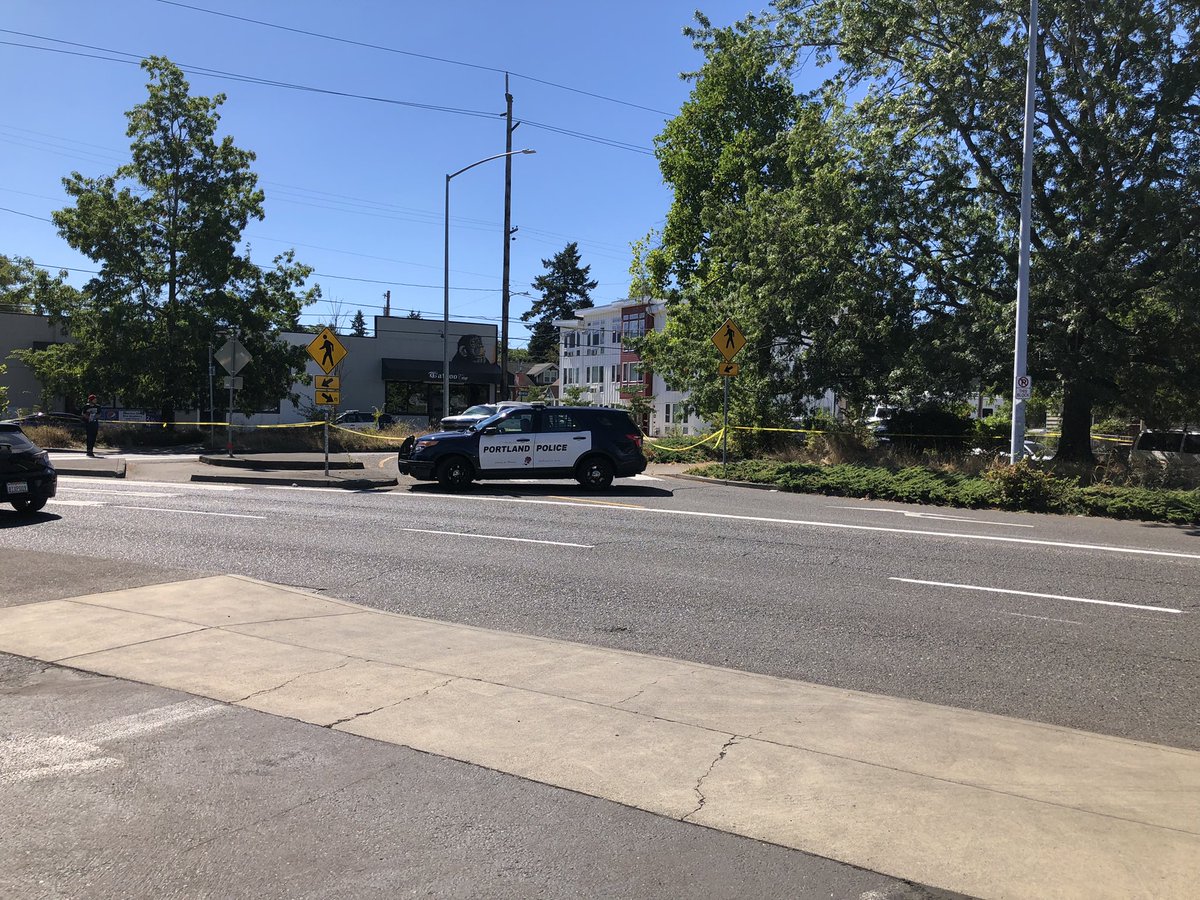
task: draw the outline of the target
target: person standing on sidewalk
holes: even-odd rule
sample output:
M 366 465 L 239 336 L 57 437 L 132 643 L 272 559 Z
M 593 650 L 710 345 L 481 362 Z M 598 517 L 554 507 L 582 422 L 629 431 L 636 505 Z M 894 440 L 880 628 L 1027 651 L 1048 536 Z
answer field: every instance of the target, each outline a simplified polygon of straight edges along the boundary
M 82 413 L 85 425 L 87 457 L 95 457 L 94 449 L 98 434 L 100 411 L 95 394 L 89 394 L 87 401 L 83 408 Z

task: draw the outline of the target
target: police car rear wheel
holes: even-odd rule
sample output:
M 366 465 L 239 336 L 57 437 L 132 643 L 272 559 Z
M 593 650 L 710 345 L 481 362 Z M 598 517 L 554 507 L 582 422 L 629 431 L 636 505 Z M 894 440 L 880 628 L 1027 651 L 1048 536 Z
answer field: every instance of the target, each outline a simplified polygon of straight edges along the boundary
M 474 476 L 469 462 L 461 457 L 450 457 L 441 463 L 438 469 L 438 482 L 444 487 L 455 489 L 466 488 L 472 481 Z
M 578 469 L 576 478 L 586 488 L 596 490 L 607 488 L 612 484 L 614 473 L 612 464 L 604 457 L 594 456 L 582 461 Z
M 16 511 L 21 514 L 31 514 L 40 511 L 47 503 L 47 498 L 35 498 L 37 499 L 17 500 L 13 500 L 12 503 Z

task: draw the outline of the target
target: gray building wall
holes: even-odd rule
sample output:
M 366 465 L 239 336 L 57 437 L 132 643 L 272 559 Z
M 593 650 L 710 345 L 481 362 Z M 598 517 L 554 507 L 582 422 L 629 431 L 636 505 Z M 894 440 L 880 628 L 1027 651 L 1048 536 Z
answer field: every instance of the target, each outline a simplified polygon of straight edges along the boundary
M 0 362 L 8 367 L 6 373 L 0 377 L 0 383 L 8 387 L 8 410 L 0 409 L 0 417 L 16 415 L 20 412 L 37 410 L 60 411 L 64 409 L 64 397 L 43 397 L 43 389 L 31 370 L 21 362 L 11 357 L 13 350 L 44 346 L 48 344 L 70 342 L 60 327 L 51 324 L 46 316 L 23 313 L 0 312 Z M 84 398 L 71 398 L 73 404 L 80 404 Z

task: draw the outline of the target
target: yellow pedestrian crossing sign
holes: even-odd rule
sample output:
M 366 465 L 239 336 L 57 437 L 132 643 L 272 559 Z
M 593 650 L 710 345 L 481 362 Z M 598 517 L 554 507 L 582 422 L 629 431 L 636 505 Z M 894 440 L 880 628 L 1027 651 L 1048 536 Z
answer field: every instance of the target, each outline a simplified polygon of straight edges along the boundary
M 721 353 L 727 362 L 731 362 L 746 343 L 746 339 L 736 323 L 732 318 L 728 318 L 711 338 L 713 343 Z
M 345 346 L 340 342 L 336 334 L 326 326 L 307 347 L 307 352 L 324 372 L 328 373 L 341 362 L 347 353 Z
M 315 378 L 315 387 L 318 390 L 331 391 L 336 391 L 340 390 L 340 376 L 327 376 L 319 376 Z
M 337 406 L 340 401 L 340 391 L 335 390 L 331 391 L 319 390 L 316 393 L 316 406 Z

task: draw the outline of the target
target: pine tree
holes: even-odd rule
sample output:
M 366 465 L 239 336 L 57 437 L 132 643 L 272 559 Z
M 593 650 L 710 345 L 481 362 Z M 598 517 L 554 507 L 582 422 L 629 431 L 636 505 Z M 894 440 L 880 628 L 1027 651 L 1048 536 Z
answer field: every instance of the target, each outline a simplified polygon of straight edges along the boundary
M 558 357 L 558 340 L 553 321 L 571 317 L 575 311 L 593 306 L 589 293 L 598 286 L 598 281 L 589 279 L 590 266 L 581 266 L 577 242 L 571 242 L 551 259 L 541 260 L 547 271 L 533 280 L 532 287 L 542 295 L 521 318 L 524 322 L 533 321 L 528 349 L 531 360 L 556 362 Z
M 361 309 L 358 309 L 351 323 L 351 335 L 358 337 L 367 337 L 367 328 L 364 315 Z

